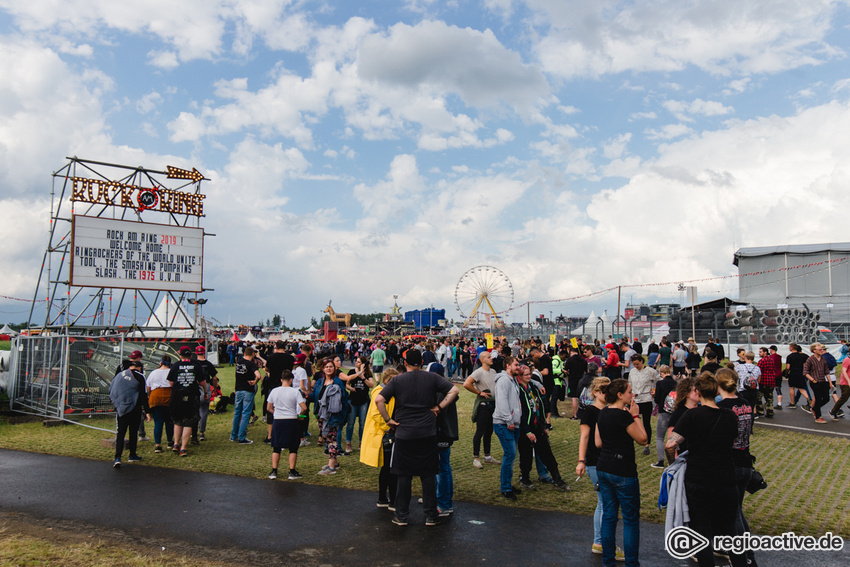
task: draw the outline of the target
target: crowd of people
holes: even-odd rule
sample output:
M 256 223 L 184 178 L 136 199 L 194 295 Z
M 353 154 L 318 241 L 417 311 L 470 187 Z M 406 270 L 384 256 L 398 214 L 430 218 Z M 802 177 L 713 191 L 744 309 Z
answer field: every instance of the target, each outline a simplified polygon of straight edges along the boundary
M 277 479 L 281 452 L 288 450 L 288 480 L 302 478 L 296 467 L 298 449 L 310 446 L 310 406 L 318 428 L 317 440 L 329 459 L 317 474 L 330 476 L 339 472 L 339 455 L 351 455 L 356 431 L 362 463 L 377 468 L 377 507 L 392 509 L 394 524 L 408 525 L 412 477 L 420 476 L 426 525 L 434 525 L 453 513 L 452 445 L 458 440 L 458 384 L 475 396 L 471 411 L 476 430 L 471 440 L 472 468 L 499 465 L 499 493 L 510 501 L 541 484 L 563 492 L 570 490 L 549 441 L 553 418 L 579 421 L 580 440 L 575 450 L 577 477 L 589 476 L 597 491 L 591 551 L 602 555 L 604 565 L 639 565 L 640 489 L 635 443 L 649 456 L 652 439 L 651 417 L 656 415 L 654 468 L 663 468 L 688 455 L 683 491 L 690 513 L 690 527 L 710 539 L 715 535 L 739 535 L 749 529 L 741 504 L 754 467 L 748 444 L 755 418 L 772 418 L 778 410 L 800 407 L 813 415 L 815 423 L 824 423 L 823 408 L 833 396 L 832 419 L 840 419 L 850 395 L 850 361 L 845 348 L 837 361 L 817 342 L 807 357 L 795 343 L 783 364 L 775 346 L 759 348 L 759 356 L 740 348 L 729 362 L 722 345 L 711 340 L 700 353 L 693 341 L 673 343 L 665 339 L 645 345 L 629 338 L 593 344 L 565 340 L 553 347 L 538 340 L 496 342 L 489 350 L 484 341 L 450 337 L 437 339 L 342 341 L 316 344 L 291 342 L 221 343 L 220 360 L 235 367 L 235 392 L 226 398 L 218 388 L 216 368 L 205 359 L 204 346 L 180 348 L 180 362 L 163 357 L 158 368 L 145 377 L 137 351 L 118 370 L 109 391 L 119 416 L 114 467 L 120 467 L 125 433 L 129 432 L 129 462 L 138 461 L 136 434 L 146 421 L 154 420 L 155 450 L 160 453 L 162 432 L 166 431 L 167 447 L 185 457 L 190 444 L 205 440 L 206 413 L 234 404 L 230 442 L 249 445 L 248 426 L 262 416 L 266 424 L 264 442 L 272 447 L 271 479 Z M 752 553 L 731 556 L 732 565 L 756 565 Z M 696 556 L 700 565 L 714 565 L 711 547 Z M 616 545 L 616 527 L 621 513 L 624 525 L 622 549 Z M 783 405 L 782 379 L 788 379 L 788 403 Z M 501 449 L 501 458 L 492 453 L 494 433 Z M 519 456 L 518 487 L 512 477 Z M 255 396 L 263 401 L 258 415 L 255 409 Z M 833 383 L 835 369 L 840 366 L 837 389 Z M 342 361 L 347 358 L 354 367 L 345 371 Z M 536 483 L 531 478 L 532 464 L 538 473 Z

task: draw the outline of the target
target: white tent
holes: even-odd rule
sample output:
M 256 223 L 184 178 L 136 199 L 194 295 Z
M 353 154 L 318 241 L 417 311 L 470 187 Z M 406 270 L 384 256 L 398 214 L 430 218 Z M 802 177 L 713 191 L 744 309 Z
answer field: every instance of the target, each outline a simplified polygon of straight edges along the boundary
M 249 331 L 249 333 L 245 336 L 243 340 L 247 342 L 257 341 L 256 337 Z
M 8 326 L 8 324 L 4 324 L 4 325 L 0 330 L 0 334 L 4 334 L 9 335 L 13 337 L 18 335 L 19 333 L 15 331 Z
M 140 326 L 144 329 L 150 327 L 168 327 L 171 329 L 167 331 L 157 329 L 155 330 L 135 331 L 127 336 L 161 337 L 186 338 L 194 336 L 194 328 L 184 309 L 175 302 L 163 299 L 153 313 L 156 316 L 151 316 L 145 324 Z
M 318 331 L 319 330 L 312 325 L 304 332 L 309 333 L 313 333 Z

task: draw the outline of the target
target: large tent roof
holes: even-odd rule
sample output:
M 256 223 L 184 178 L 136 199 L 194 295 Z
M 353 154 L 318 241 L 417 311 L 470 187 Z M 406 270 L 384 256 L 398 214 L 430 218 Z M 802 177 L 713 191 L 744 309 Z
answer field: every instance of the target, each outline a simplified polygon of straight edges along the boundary
M 797 245 L 788 245 L 757 247 L 741 248 L 734 254 L 733 264 L 737 266 L 740 258 L 748 258 L 781 254 L 789 254 L 800 255 L 821 253 L 830 251 L 842 253 L 850 253 L 850 242 L 842 243 L 805 244 Z
M 8 335 L 13 336 L 17 336 L 19 333 L 15 331 L 8 326 L 8 324 L 4 324 L 4 325 L 0 330 L 0 334 Z

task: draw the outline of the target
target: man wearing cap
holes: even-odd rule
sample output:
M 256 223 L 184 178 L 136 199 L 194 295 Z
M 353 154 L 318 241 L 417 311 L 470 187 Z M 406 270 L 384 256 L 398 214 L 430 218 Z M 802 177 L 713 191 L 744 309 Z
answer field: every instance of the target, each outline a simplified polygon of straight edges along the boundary
M 172 391 L 170 405 L 171 416 L 174 423 L 174 445 L 172 450 L 179 453 L 181 457 L 187 456 L 187 449 L 191 436 L 192 428 L 200 419 L 199 407 L 200 403 L 200 389 L 206 386 L 203 370 L 199 364 L 191 359 L 192 349 L 186 345 L 179 349 L 181 361 L 172 365 L 168 378 Z
M 197 363 L 201 366 L 206 384 L 203 388 L 200 403 L 199 415 L 200 415 L 199 423 L 192 428 L 192 444 L 196 445 L 205 440 L 205 432 L 209 410 L 211 386 L 212 379 L 217 376 L 217 369 L 211 362 L 207 360 L 205 355 L 206 351 L 204 345 L 198 345 L 195 350 Z
M 139 362 L 138 371 L 144 374 L 143 364 L 141 361 L 143 354 L 140 350 L 133 350 L 129 356 L 129 358 L 124 360 L 117 365 L 115 372 L 117 374 L 129 368 L 130 362 Z M 141 419 L 138 429 L 138 439 L 141 441 L 148 441 L 149 439 L 146 435 L 144 421 Z
M 393 378 L 374 399 L 378 411 L 383 418 L 395 431 L 395 441 L 391 459 L 391 473 L 397 475 L 396 511 L 392 521 L 397 525 L 404 526 L 408 524 L 409 508 L 413 476 L 420 476 L 422 487 L 423 508 L 426 518 L 426 527 L 440 524 L 437 502 L 436 478 L 439 468 L 437 437 L 437 416 L 456 400 L 459 389 L 439 375 L 421 370 L 423 356 L 416 349 L 410 349 L 405 356 L 406 372 Z M 395 399 L 393 418 L 389 416 L 386 407 L 386 400 Z M 438 394 L 446 396 L 438 401 Z
M 150 411 L 148 404 L 145 379 L 141 371 L 141 362 L 137 360 L 127 361 L 127 369 L 116 374 L 110 384 L 109 395 L 117 414 L 117 430 L 115 447 L 114 468 L 120 467 L 124 444 L 124 436 L 129 432 L 129 462 L 137 462 L 143 460 L 137 454 L 137 435 L 139 424 L 143 415 L 150 421 Z

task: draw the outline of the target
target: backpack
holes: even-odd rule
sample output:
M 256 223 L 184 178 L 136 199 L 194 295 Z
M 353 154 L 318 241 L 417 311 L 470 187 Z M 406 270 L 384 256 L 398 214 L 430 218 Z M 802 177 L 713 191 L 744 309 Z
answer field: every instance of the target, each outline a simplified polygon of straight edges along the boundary
M 666 413 L 672 414 L 675 409 L 676 403 L 676 397 L 677 393 L 676 390 L 672 390 L 665 398 L 663 405 L 663 408 Z
M 580 409 L 584 409 L 594 404 L 595 400 L 591 392 L 589 387 L 584 387 L 580 395 L 579 401 L 579 405 Z

